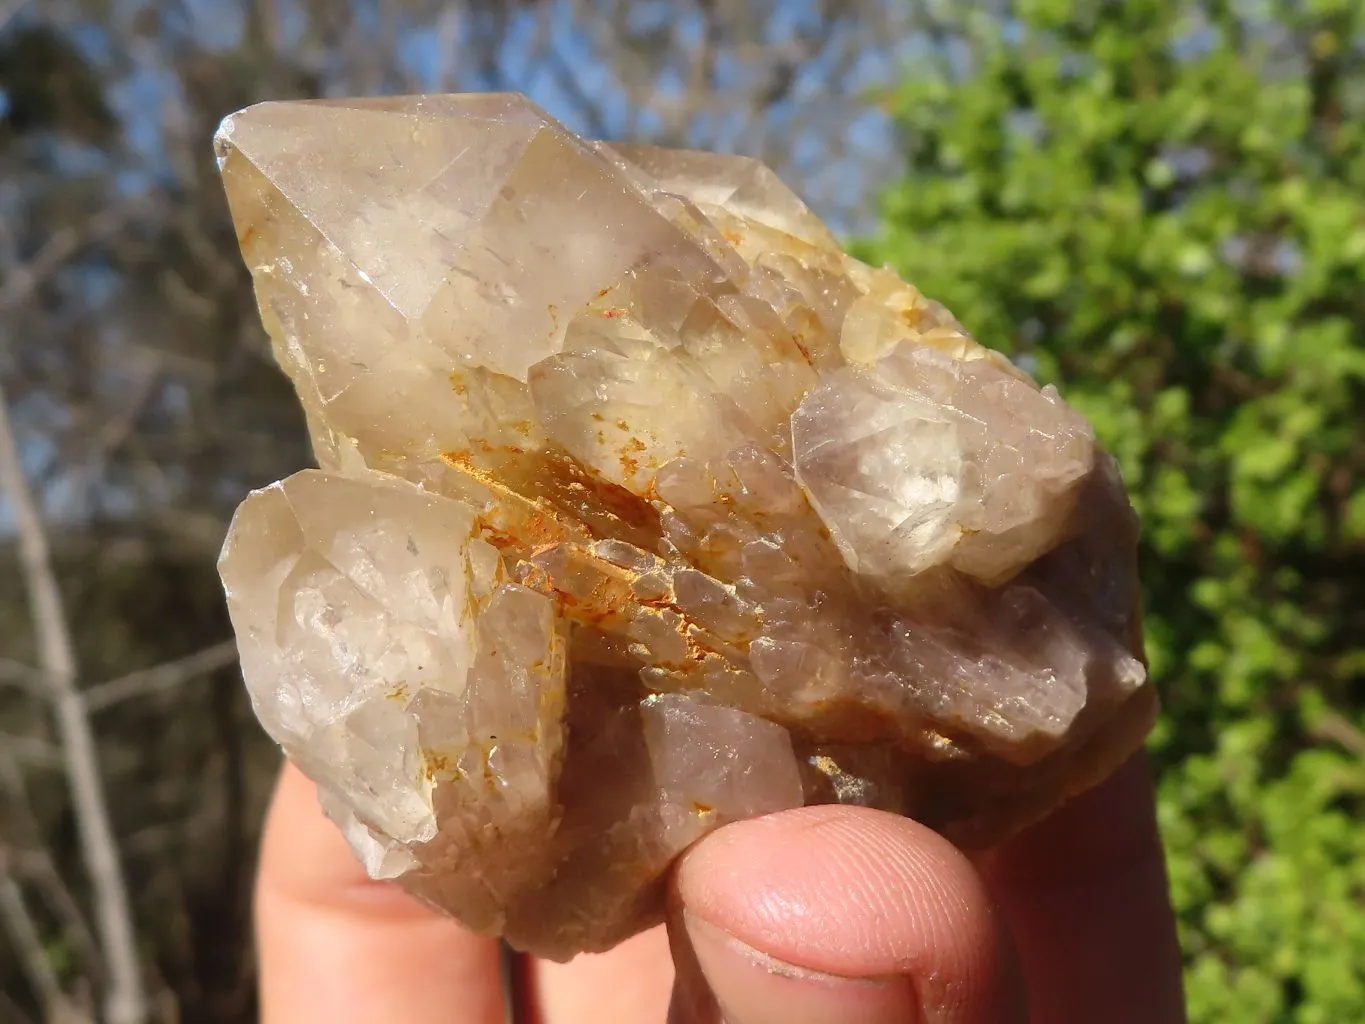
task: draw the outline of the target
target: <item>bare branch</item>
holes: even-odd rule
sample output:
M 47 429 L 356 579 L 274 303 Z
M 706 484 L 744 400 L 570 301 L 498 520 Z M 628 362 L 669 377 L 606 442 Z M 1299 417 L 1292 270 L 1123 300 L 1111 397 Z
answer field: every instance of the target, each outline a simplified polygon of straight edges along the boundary
M 82 495 L 89 491 L 110 456 L 127 442 L 155 390 L 160 374 L 159 360 L 143 349 L 131 395 L 122 401 L 116 414 L 108 415 L 88 443 L 89 450 L 81 454 L 79 467 L 74 470 L 70 486 L 73 492 Z
M 96 712 L 127 699 L 162 692 L 179 686 L 193 678 L 206 674 L 237 661 L 237 648 L 234 641 L 224 641 L 183 658 L 148 669 L 139 671 L 98 685 L 86 691 L 85 698 L 89 711 Z
M 7 658 L 0 658 L 0 683 L 12 684 L 28 691 L 36 697 L 46 697 L 46 692 L 43 682 L 43 676 L 38 670 L 15 660 Z
M 610 139 L 612 132 L 603 117 L 600 105 L 587 91 L 581 83 L 578 71 L 557 45 L 552 32 L 544 51 L 544 56 L 560 85 L 573 99 L 587 127 L 589 136 L 599 139 Z
M 8 850 L 0 847 L 0 916 L 14 948 L 19 953 L 22 965 L 31 985 L 45 1007 L 56 1007 L 64 1000 L 59 980 L 44 950 L 40 932 L 29 910 L 20 887 L 10 872 Z
M 437 25 L 437 43 L 438 62 L 433 76 L 435 92 L 445 91 L 453 89 L 457 81 L 456 68 L 461 37 L 464 30 L 464 12 L 454 7 L 449 7 L 438 16 Z
M 85 246 L 113 235 L 146 208 L 146 197 L 138 197 L 107 208 L 79 227 L 68 227 L 54 233 L 28 262 L 7 268 L 4 284 L 0 286 L 0 316 L 8 313 L 26 301 L 40 285 L 69 261 Z
M 0 744 L 8 754 L 20 761 L 46 768 L 60 768 L 64 764 L 60 749 L 40 737 L 0 733 Z
M 249 30 L 258 48 L 266 54 L 274 54 L 278 51 L 279 31 L 279 22 L 274 0 L 257 0 L 249 6 Z
M 1363 732 L 1338 712 L 1328 711 L 1311 727 L 1311 732 L 1321 738 L 1334 741 L 1347 750 L 1365 758 L 1365 732 Z
M 0 491 L 7 495 L 10 501 L 18 537 L 20 560 L 29 592 L 42 672 L 49 686 L 56 690 L 74 689 L 76 673 L 73 648 L 56 581 L 50 562 L 47 543 L 38 509 L 27 484 L 9 421 L 8 407 L 0 390 Z
M 8 848 L 0 845 L 0 920 L 9 936 L 11 944 L 19 954 L 23 968 L 35 993 L 43 1004 L 45 1020 L 65 1024 L 90 1024 L 91 1016 L 63 991 L 60 980 L 44 948 L 40 930 L 29 909 L 21 887 L 11 870 L 11 856 Z
M 224 526 L 222 521 L 211 514 L 181 509 L 169 510 L 155 509 L 148 521 L 166 536 L 189 548 L 209 552 L 215 558 L 223 542 Z
M 24 849 L 15 855 L 15 872 L 34 885 L 41 893 L 49 909 L 62 923 L 64 936 L 91 972 L 98 969 L 99 957 L 95 940 L 84 915 L 61 875 L 49 850 L 42 842 L 41 827 L 34 814 L 22 773 L 12 757 L 0 752 L 0 785 L 8 796 L 12 814 L 17 817 L 28 834 Z
M 0 388 L 0 492 L 9 498 L 19 544 L 20 561 L 29 596 L 40 665 L 51 692 L 86 869 L 89 873 L 107 979 L 105 1016 L 110 1024 L 141 1024 L 147 1017 L 147 1001 L 139 967 L 132 913 L 100 770 L 97 747 L 86 706 L 77 684 L 74 648 L 38 507 L 25 477 L 10 422 L 4 392 Z
M 0 30 L 3 30 L 9 21 L 13 19 L 27 5 L 27 0 L 11 0 L 7 3 L 0 3 Z

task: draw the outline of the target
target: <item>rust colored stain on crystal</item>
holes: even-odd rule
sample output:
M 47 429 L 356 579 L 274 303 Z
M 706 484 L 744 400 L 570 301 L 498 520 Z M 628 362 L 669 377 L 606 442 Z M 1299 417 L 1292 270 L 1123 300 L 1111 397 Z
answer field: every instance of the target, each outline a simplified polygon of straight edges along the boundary
M 1156 705 L 1141 656 L 1135 520 L 1116 469 L 1086 421 L 892 271 L 861 264 L 769 169 L 748 158 L 583 142 L 518 95 L 483 94 L 262 104 L 227 118 L 216 139 L 228 198 L 278 360 L 304 402 L 320 466 L 248 495 L 233 520 L 219 565 L 254 707 L 267 731 L 310 773 L 366 869 L 518 948 L 558 959 L 609 948 L 660 918 L 663 880 L 675 858 L 713 827 L 805 803 L 839 800 L 911 815 L 967 848 L 989 847 L 1107 774 L 1140 746 Z

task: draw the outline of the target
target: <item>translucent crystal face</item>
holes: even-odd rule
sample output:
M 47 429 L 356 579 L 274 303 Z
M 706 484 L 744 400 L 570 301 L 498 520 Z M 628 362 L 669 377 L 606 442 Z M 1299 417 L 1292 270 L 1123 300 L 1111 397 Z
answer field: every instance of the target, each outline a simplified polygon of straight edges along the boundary
M 248 684 L 261 722 L 309 776 L 371 873 L 400 882 L 473 926 L 550 957 L 606 948 L 659 918 L 661 878 L 687 844 L 725 822 L 816 801 L 851 801 L 918 817 L 967 846 L 986 846 L 1106 774 L 1138 746 L 1155 706 L 1140 659 L 1134 568 L 1136 525 L 1117 476 L 1086 423 L 904 281 L 846 256 L 820 221 L 761 164 L 741 158 L 581 142 L 520 96 L 476 95 L 257 105 L 225 120 L 217 139 L 220 166 L 265 325 L 305 407 L 320 466 L 250 495 L 236 516 L 220 563 Z

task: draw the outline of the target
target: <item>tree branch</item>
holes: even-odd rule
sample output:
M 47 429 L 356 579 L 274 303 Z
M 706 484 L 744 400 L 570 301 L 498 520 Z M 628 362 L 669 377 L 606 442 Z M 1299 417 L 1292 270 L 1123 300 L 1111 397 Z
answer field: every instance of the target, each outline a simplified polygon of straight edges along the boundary
M 105 1016 L 109 1024 L 141 1024 L 147 1018 L 147 1001 L 137 956 L 135 927 L 99 767 L 97 747 L 86 705 L 77 685 L 75 653 L 39 510 L 24 473 L 10 422 L 4 392 L 0 388 L 0 492 L 8 496 L 19 544 L 20 561 L 29 598 L 41 669 L 52 698 L 85 863 L 93 893 L 101 950 L 107 977 Z
M 27 691 L 35 696 L 42 697 L 46 696 L 42 674 L 35 669 L 18 661 L 7 658 L 0 658 L 0 682 L 12 684 Z
M 1337 743 L 1348 751 L 1365 758 L 1365 733 L 1336 711 L 1328 711 L 1310 728 L 1310 732 L 1317 737 L 1333 741 Z
M 85 694 L 86 705 L 91 712 L 96 712 L 129 698 L 162 692 L 177 687 L 195 677 L 209 673 L 237 661 L 238 654 L 235 641 L 225 641 L 185 657 L 149 669 L 141 670 L 90 688 Z
M 53 233 L 30 261 L 7 267 L 4 283 L 0 287 L 0 315 L 7 314 L 27 300 L 44 281 L 63 266 L 87 244 L 112 236 L 130 220 L 145 209 L 146 197 L 137 197 L 101 211 L 84 224 L 65 228 Z
M 0 732 L 0 743 L 8 754 L 12 755 L 17 760 L 45 768 L 60 768 L 64 763 L 59 748 L 38 736 L 17 735 Z
M 9 798 L 13 815 L 22 821 L 22 827 L 29 835 L 26 848 L 15 855 L 15 873 L 34 885 L 43 896 L 50 911 L 61 921 L 64 936 L 82 962 L 87 978 L 99 970 L 99 956 L 97 945 L 83 914 L 61 875 L 49 850 L 43 843 L 41 827 L 34 813 L 23 775 L 15 761 L 7 752 L 0 752 L 0 784 Z
M 26 6 L 27 0 L 11 0 L 11 2 L 5 3 L 0 3 L 0 30 L 3 30 L 9 21 L 13 19 Z
M 58 978 L 44 950 L 40 932 L 25 902 L 22 891 L 9 869 L 9 852 L 0 846 L 0 919 L 3 923 L 35 994 L 39 997 L 50 1020 L 54 1015 L 52 1011 L 63 1003 L 64 997 Z
M 144 354 L 138 367 L 132 394 L 121 401 L 119 410 L 112 415 L 106 415 L 88 445 L 89 450 L 81 454 L 78 465 L 72 473 L 70 486 L 73 493 L 85 497 L 109 458 L 128 441 L 154 392 L 160 376 L 159 361 L 149 354 Z

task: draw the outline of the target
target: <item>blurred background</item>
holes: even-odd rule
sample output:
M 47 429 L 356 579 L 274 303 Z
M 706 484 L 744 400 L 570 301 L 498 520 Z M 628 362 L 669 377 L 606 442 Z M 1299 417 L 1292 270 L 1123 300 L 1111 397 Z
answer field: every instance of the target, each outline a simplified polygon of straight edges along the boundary
M 1193 1022 L 1365 1021 L 1365 220 L 1365 4 L 1354 0 L 910 0 L 465 0 L 0 0 L 0 934 L 0 1022 L 89 1020 L 113 1004 L 115 1021 L 239 1022 L 254 1019 L 248 901 L 259 819 L 278 757 L 255 725 L 243 694 L 213 563 L 230 513 L 243 494 L 308 462 L 300 415 L 262 336 L 212 160 L 210 135 L 222 115 L 262 98 L 424 91 L 521 90 L 584 134 L 744 152 L 766 159 L 868 260 L 892 263 L 978 334 L 1066 392 L 1119 457 L 1141 516 L 1150 658 L 1168 708 L 1152 742 Z

